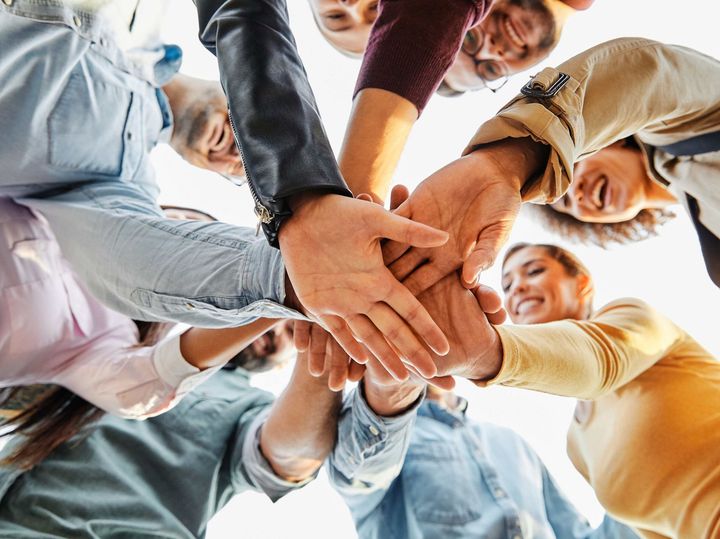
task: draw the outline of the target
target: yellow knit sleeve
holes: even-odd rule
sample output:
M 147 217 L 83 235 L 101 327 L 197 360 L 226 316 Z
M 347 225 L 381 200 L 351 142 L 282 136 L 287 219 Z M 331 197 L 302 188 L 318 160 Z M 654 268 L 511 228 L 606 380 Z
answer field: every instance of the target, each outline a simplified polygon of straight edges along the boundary
M 477 385 L 500 384 L 578 398 L 593 399 L 615 390 L 633 379 L 671 352 L 673 347 L 685 339 L 686 334 L 667 318 L 642 301 L 635 299 L 627 298 L 612 302 L 601 309 L 588 321 L 567 320 L 535 325 L 497 326 L 503 347 L 503 365 L 497 377 Z

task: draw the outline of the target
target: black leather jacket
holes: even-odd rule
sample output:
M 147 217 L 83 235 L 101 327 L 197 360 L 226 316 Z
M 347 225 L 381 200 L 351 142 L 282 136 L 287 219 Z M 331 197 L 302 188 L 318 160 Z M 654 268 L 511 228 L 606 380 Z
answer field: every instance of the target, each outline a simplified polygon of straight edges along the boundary
M 200 38 L 205 47 L 217 56 L 222 86 L 228 99 L 230 118 L 245 166 L 248 181 L 255 200 L 255 210 L 269 242 L 276 247 L 279 227 L 291 214 L 288 198 L 311 189 L 352 196 L 341 175 L 335 158 L 321 122 L 316 103 L 290 29 L 285 0 L 195 0 L 199 18 Z

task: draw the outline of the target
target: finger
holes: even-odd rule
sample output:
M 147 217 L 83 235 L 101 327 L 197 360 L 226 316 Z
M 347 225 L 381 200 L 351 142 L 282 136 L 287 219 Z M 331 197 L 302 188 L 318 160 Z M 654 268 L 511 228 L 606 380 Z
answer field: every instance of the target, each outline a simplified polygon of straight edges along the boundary
M 504 323 L 507 319 L 507 311 L 503 308 L 497 312 L 488 314 L 486 316 L 489 322 L 494 325 L 500 325 Z
M 404 185 L 397 185 L 392 188 L 391 192 L 390 203 L 390 211 L 398 209 L 400 205 L 406 201 L 409 197 L 409 189 Z
M 386 266 L 391 265 L 411 249 L 410 245 L 389 241 L 385 241 L 382 245 L 382 249 L 383 261 Z
M 472 283 L 476 281 L 480 272 L 492 266 L 500 249 L 505 242 L 512 228 L 514 222 L 514 218 L 501 221 L 482 230 L 481 234 L 469 255 L 463 264 L 462 279 L 465 283 Z
M 427 380 L 427 383 L 432 385 L 442 390 L 449 391 L 455 389 L 455 380 L 453 376 L 448 375 L 444 376 L 434 377 Z
M 336 316 L 327 316 L 320 317 L 330 333 L 350 357 L 360 363 L 365 363 L 372 356 L 368 353 L 368 349 L 361 343 L 359 343 L 344 320 Z
M 328 341 L 329 374 L 328 381 L 328 387 L 333 391 L 342 391 L 345 385 L 348 375 L 348 369 L 352 361 L 339 344 L 333 338 Z
M 408 373 L 401 360 L 388 344 L 381 332 L 378 329 L 365 315 L 358 315 L 348 319 L 348 324 L 353 333 L 358 336 L 382 365 L 393 377 L 396 381 L 403 381 L 407 379 Z
M 366 371 L 366 366 L 358 363 L 354 361 L 352 361 L 349 366 L 348 371 L 348 381 L 353 382 L 358 382 L 362 378 Z
M 447 265 L 443 263 L 435 262 L 431 262 L 421 266 L 401 282 L 409 290 L 412 295 L 417 296 L 441 280 L 446 276 L 456 270 L 460 266 Z
M 473 291 L 474 294 L 482 310 L 487 314 L 496 313 L 502 309 L 503 305 L 502 299 L 494 289 L 484 284 L 479 284 Z
M 436 375 L 437 369 L 429 353 L 408 326 L 398 314 L 386 304 L 380 303 L 373 306 L 367 315 L 372 322 L 382 333 L 387 341 L 403 360 L 403 362 L 413 366 L 424 379 Z
M 328 334 L 318 324 L 312 324 L 310 332 L 310 346 L 308 350 L 308 370 L 312 376 L 319 377 L 325 372 L 325 366 L 327 355 L 327 348 Z
M 361 200 L 369 202 L 373 202 L 373 200 L 372 196 L 366 193 L 362 193 L 358 195 L 355 197 L 359 200 Z
M 413 272 L 417 270 L 421 265 L 427 263 L 427 257 L 417 249 L 411 249 L 387 267 L 396 279 L 402 282 Z
M 444 355 L 448 353 L 449 349 L 449 343 L 443 332 L 438 326 L 427 311 L 420 303 L 414 295 L 405 287 L 396 281 L 393 285 L 391 293 L 384 300 L 426 343 L 437 355 Z M 435 374 L 433 371 L 430 376 Z
M 378 237 L 392 240 L 413 246 L 420 247 L 438 247 L 444 244 L 448 241 L 449 237 L 448 233 L 421 223 L 415 222 L 382 209 L 378 206 L 378 211 L 377 215 L 373 221 L 375 225 L 373 232 Z
M 293 335 L 295 348 L 300 352 L 307 350 L 310 344 L 310 339 L 311 323 L 303 320 L 297 320 L 294 322 Z

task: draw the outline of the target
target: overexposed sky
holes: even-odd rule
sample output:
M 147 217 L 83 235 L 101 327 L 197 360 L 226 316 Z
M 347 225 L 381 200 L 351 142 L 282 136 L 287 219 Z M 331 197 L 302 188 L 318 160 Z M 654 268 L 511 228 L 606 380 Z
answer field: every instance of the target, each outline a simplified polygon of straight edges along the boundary
M 720 335 L 716 309 L 720 304 L 720 293 L 707 277 L 692 225 L 679 207 L 679 217 L 665 228 L 660 238 L 629 246 L 607 250 L 569 245 L 522 217 L 516 225 L 511 241 L 555 242 L 571 248 L 592 270 L 597 286 L 596 302 L 598 306 L 621 296 L 640 297 L 671 317 L 714 354 L 720 357 Z M 554 65 L 598 43 L 620 36 L 640 36 L 691 47 L 720 58 L 720 43 L 717 39 L 717 9 L 708 1 L 686 0 L 682 3 L 665 0 L 597 0 L 593 9 L 576 15 L 568 23 L 560 44 L 547 61 L 531 71 L 539 71 L 544 65 Z M 602 518 L 603 512 L 586 483 L 575 471 L 565 454 L 565 434 L 575 405 L 573 400 L 506 388 L 479 389 L 461 381 L 457 391 L 470 400 L 469 416 L 507 426 L 522 434 L 538 452 L 567 494 L 594 524 Z M 342 539 L 356 537 L 349 512 L 322 476 L 308 487 L 274 504 L 257 493 L 239 495 L 210 523 L 209 539 L 234 538 L 259 539 L 303 537 Z M 416 126 L 396 175 L 396 181 L 413 187 L 438 168 L 457 157 L 478 126 L 517 93 L 527 79 L 527 73 L 514 77 L 498 94 L 477 91 L 458 98 L 435 97 Z M 288 0 L 292 25 L 333 148 L 339 150 L 351 105 L 351 95 L 360 62 L 345 57 L 326 44 L 318 32 L 305 0 Z M 255 220 L 248 188 L 236 188 L 215 175 L 188 166 L 167 147 L 159 147 L 154 154 L 158 176 L 163 191 L 162 202 L 199 207 L 229 222 L 254 227 Z M 186 53 L 182 72 L 207 79 L 217 79 L 217 62 L 197 41 L 197 21 L 191 0 L 174 0 L 166 21 L 165 40 L 181 45 Z M 276 392 L 282 389 L 288 373 L 282 372 L 259 376 L 256 384 Z M 482 280 L 499 288 L 499 271 L 491 268 Z

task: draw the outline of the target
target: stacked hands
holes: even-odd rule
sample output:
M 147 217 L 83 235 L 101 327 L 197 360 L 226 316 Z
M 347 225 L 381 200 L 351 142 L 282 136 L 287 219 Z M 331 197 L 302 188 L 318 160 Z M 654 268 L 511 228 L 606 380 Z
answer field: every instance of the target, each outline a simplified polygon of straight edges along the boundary
M 407 189 L 398 185 L 391 194 L 391 213 L 364 194 L 355 199 L 330 194 L 294 201 L 294 216 L 282 227 L 279 242 L 298 307 L 317 323 L 295 322 L 295 346 L 307 355 L 310 372 L 317 376 L 329 372 L 329 387 L 340 391 L 347 380 L 358 381 L 366 367 L 377 384 L 424 380 L 445 390 L 454 387 L 454 375 L 476 380 L 491 378 L 499 371 L 502 361 L 502 346 L 493 325 L 503 323 L 506 317 L 500 297 L 490 288 L 477 283 L 480 272 L 491 266 L 510 232 L 521 203 L 521 178 L 534 169 L 535 159 L 516 160 L 510 165 L 498 155 L 516 143 L 474 152 L 454 162 L 427 178 L 409 197 Z

